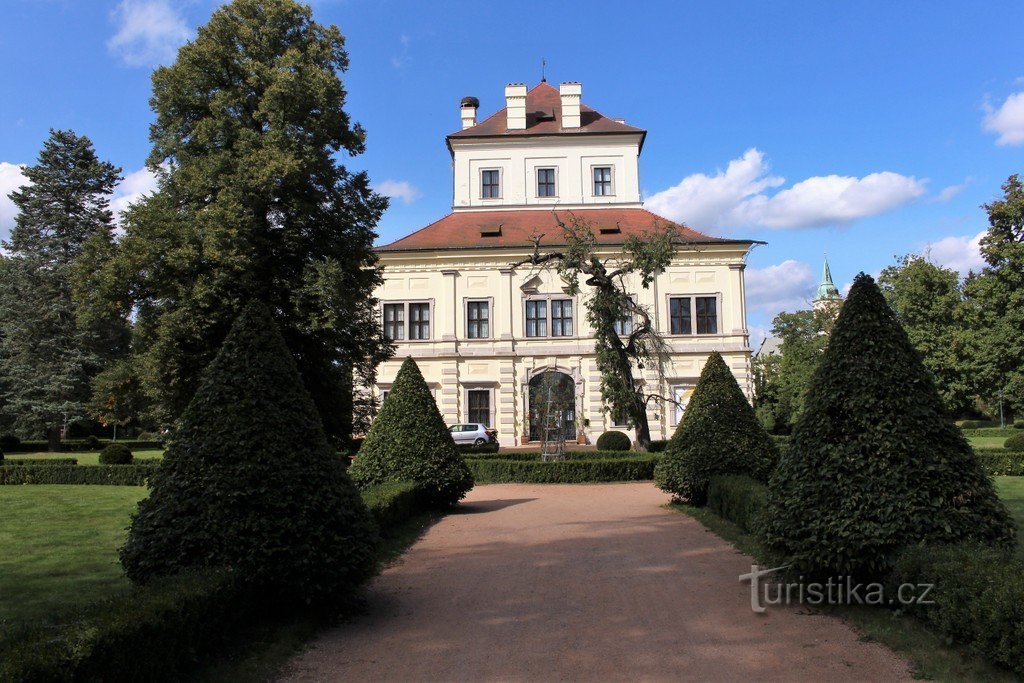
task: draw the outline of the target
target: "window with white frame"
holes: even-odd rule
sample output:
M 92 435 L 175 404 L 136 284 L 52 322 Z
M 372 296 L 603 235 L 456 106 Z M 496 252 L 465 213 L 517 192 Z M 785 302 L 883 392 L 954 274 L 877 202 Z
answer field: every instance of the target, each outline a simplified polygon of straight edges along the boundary
M 687 405 L 694 392 L 694 387 L 691 385 L 677 385 L 672 387 L 672 396 L 674 403 L 674 407 L 672 413 L 672 425 L 678 425 L 681 421 Z
M 482 301 L 468 301 L 466 305 L 466 336 L 470 339 L 486 339 L 490 337 L 489 318 L 489 301 L 484 300 Z
M 384 303 L 383 309 L 384 334 L 393 341 L 416 340 L 429 340 L 431 336 L 431 306 L 429 302 L 403 302 L 399 303 Z
M 469 389 L 467 392 L 467 421 L 470 423 L 479 423 L 491 428 L 491 389 Z
M 635 322 L 632 310 L 630 310 L 621 318 L 613 323 L 613 327 L 616 334 L 621 337 L 628 337 L 633 331 Z M 632 306 L 635 302 L 634 296 L 628 296 L 629 301 Z
M 527 337 L 568 337 L 574 335 L 573 303 L 572 299 L 530 299 L 525 302 L 525 332 Z
M 525 305 L 526 307 L 526 327 L 525 331 L 527 337 L 547 337 L 547 300 L 527 300 Z
M 492 198 L 501 198 L 501 185 L 500 170 L 496 169 L 485 169 L 481 171 L 481 197 L 485 199 Z
M 556 172 L 554 168 L 541 168 L 537 170 L 537 197 L 556 197 Z
M 613 193 L 612 180 L 612 168 L 609 166 L 599 166 L 593 168 L 593 196 L 611 196 Z
M 557 337 L 562 336 L 573 336 L 573 319 L 572 300 L 564 299 L 566 300 L 551 300 L 551 336 Z
M 695 333 L 701 335 L 718 333 L 718 298 L 714 296 L 697 296 L 693 297 L 669 297 L 669 329 L 671 335 L 691 335 Z

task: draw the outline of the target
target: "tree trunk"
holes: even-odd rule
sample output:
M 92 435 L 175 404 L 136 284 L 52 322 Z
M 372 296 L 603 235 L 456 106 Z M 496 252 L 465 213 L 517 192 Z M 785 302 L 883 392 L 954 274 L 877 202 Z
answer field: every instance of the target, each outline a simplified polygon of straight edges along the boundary
M 646 401 L 641 400 L 637 402 L 634 416 L 636 439 L 636 451 L 645 452 L 649 451 L 651 440 L 650 429 L 646 407 Z
M 48 452 L 59 452 L 61 449 L 61 427 L 58 425 L 54 425 L 49 428 L 47 436 L 48 442 Z

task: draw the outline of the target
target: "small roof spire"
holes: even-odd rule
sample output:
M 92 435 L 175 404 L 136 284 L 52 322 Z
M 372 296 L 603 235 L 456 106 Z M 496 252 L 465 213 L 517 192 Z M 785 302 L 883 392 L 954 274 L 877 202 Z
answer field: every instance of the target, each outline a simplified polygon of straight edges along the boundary
M 546 67 L 546 61 L 543 57 L 542 60 L 542 76 L 541 81 L 542 83 L 546 83 L 546 77 L 545 73 Z
M 817 300 L 834 299 L 840 298 L 840 294 L 838 289 L 833 282 L 826 252 L 823 266 L 822 279 L 817 291 Z

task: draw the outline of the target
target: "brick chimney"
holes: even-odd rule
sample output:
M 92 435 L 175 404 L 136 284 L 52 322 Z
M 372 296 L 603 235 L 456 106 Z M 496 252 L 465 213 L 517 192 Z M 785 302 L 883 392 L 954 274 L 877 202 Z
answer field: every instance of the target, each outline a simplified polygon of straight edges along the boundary
M 580 111 L 582 85 L 577 82 L 562 82 L 559 87 L 559 92 L 561 100 L 561 125 L 563 129 L 577 129 L 581 126 Z
M 526 127 L 526 103 L 527 87 L 523 84 L 508 84 L 505 89 L 507 117 L 507 129 L 512 130 L 524 130 Z
M 462 129 L 464 130 L 477 124 L 477 113 L 479 106 L 479 100 L 475 97 L 463 97 L 460 106 Z

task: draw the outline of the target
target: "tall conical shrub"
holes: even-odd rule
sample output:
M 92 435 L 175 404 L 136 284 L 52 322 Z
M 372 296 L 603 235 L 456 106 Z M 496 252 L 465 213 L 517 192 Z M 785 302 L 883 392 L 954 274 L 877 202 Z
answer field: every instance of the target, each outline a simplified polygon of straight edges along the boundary
M 418 484 L 430 503 L 441 506 L 455 505 L 474 486 L 473 478 L 464 460 L 457 451 L 432 395 L 415 361 L 406 357 L 386 399 L 349 471 L 350 476 L 361 487 L 391 481 L 413 481 Z
M 1002 546 L 1014 544 L 1014 526 L 966 439 L 945 412 L 936 388 L 921 359 L 870 276 L 858 275 L 838 318 L 809 393 L 805 411 L 795 426 L 792 441 L 770 480 L 766 514 L 766 543 L 806 574 L 883 577 L 902 548 L 918 542 L 944 543 L 971 540 Z
M 712 476 L 723 474 L 747 474 L 764 481 L 779 457 L 774 442 L 760 424 L 751 406 L 721 355 L 714 351 L 708 358 L 682 419 L 655 470 L 655 482 L 659 488 L 671 493 L 678 499 L 700 506 L 706 504 L 708 487 Z
M 297 367 L 268 309 L 254 302 L 236 320 L 220 351 L 204 372 L 201 385 L 187 409 L 150 484 L 150 497 L 141 502 L 120 557 L 129 578 L 137 582 L 195 567 L 231 567 L 239 578 L 290 598 L 319 601 L 345 597 L 354 585 L 368 577 L 374 568 L 375 525 L 356 488 L 345 473 L 339 455 L 328 445 L 317 411 L 300 378 Z

